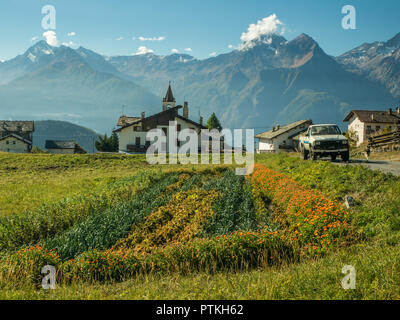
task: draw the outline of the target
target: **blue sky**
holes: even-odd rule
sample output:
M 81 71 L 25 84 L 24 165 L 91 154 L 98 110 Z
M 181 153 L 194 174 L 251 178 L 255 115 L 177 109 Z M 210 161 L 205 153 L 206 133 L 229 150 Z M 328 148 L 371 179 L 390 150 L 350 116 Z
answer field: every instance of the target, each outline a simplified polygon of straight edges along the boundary
M 0 59 L 10 59 L 23 52 L 34 43 L 33 38 L 42 39 L 43 30 L 41 26 L 42 15 L 41 10 L 44 5 L 54 5 L 57 11 L 57 26 L 55 30 L 59 44 L 72 42 L 74 46 L 82 46 L 106 55 L 128 55 L 135 54 L 141 46 L 161 55 L 170 54 L 174 48 L 183 53 L 188 53 L 198 58 L 208 58 L 211 53 L 221 54 L 232 50 L 228 45 L 240 45 L 242 33 L 248 31 L 249 25 L 273 14 L 284 24 L 284 36 L 290 40 L 302 33 L 307 33 L 320 43 L 321 47 L 329 54 L 338 55 L 363 43 L 389 39 L 400 31 L 400 20 L 398 16 L 400 9 L 400 0 L 383 0 L 379 1 L 365 0 L 236 0 L 203 0 L 199 1 L 189 0 L 79 0 L 2 0 L 0 14 Z M 342 15 L 341 10 L 344 5 L 353 5 L 357 11 L 357 30 L 344 30 L 341 25 Z M 148 41 L 139 41 L 140 37 L 158 40 Z M 191 53 L 184 50 L 191 47 Z M 75 36 L 68 36 L 73 31 Z

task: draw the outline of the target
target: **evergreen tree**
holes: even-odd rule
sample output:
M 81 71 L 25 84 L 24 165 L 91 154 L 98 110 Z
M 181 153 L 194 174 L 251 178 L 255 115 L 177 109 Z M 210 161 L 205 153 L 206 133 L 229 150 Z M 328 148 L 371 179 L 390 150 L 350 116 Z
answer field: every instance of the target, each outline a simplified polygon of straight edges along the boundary
M 111 137 L 111 140 L 113 152 L 118 152 L 119 150 L 119 137 L 117 133 L 115 132 L 114 131 Z
M 101 152 L 118 152 L 119 146 L 119 140 L 118 135 L 114 132 L 109 138 L 106 133 L 104 136 L 99 136 L 99 140 L 98 142 L 97 140 L 95 145 L 97 150 Z
M 209 130 L 216 129 L 219 131 L 222 131 L 222 127 L 220 122 L 215 114 L 216 113 L 212 113 L 212 114 L 207 122 L 206 126 Z

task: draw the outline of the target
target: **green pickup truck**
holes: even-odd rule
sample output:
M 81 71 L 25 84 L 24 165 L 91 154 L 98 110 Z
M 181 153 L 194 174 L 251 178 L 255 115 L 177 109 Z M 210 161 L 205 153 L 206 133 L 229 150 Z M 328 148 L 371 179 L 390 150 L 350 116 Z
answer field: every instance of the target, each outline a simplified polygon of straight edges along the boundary
M 300 150 L 305 161 L 309 158 L 316 160 L 319 158 L 330 156 L 333 162 L 339 155 L 344 162 L 349 162 L 349 143 L 346 137 L 341 132 L 338 126 L 334 124 L 322 124 L 318 125 L 313 125 L 309 127 L 306 133 L 300 136 Z

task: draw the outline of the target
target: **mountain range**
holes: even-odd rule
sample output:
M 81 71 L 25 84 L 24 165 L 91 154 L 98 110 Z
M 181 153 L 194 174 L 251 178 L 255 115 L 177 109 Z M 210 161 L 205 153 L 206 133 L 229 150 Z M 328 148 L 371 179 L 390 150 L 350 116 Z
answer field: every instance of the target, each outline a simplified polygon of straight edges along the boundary
M 279 35 L 268 34 L 231 52 L 200 61 L 187 54 L 176 54 L 161 56 L 150 53 L 142 55 L 107 57 L 81 47 L 75 50 L 65 46 L 53 47 L 42 41 L 29 48 L 25 53 L 11 60 L 0 63 L 0 119 L 51 119 L 72 121 L 92 128 L 100 132 L 111 131 L 121 113 L 121 106 L 126 105 L 126 114 L 137 117 L 143 111 L 150 114 L 161 110 L 161 97 L 165 93 L 169 80 L 173 81 L 174 94 L 180 104 L 185 100 L 189 102 L 191 119 L 198 121 L 200 113 L 204 118 L 215 112 L 226 128 L 253 128 L 257 131 L 263 131 L 278 123 L 283 124 L 301 119 L 311 119 L 315 122 L 334 122 L 343 126 L 343 118 L 352 109 L 384 109 L 395 106 L 400 94 L 400 33 L 388 41 L 364 44 L 338 57 L 333 57 L 325 53 L 316 41 L 304 33 L 290 41 Z
M 38 147 L 43 150 L 45 150 L 45 144 L 46 140 L 72 140 L 78 143 L 85 150 L 89 153 L 94 153 L 97 151 L 95 147 L 95 143 L 98 139 L 98 134 L 92 130 L 75 124 L 64 121 L 48 120 L 42 121 L 35 121 L 35 131 L 33 135 L 33 145 Z

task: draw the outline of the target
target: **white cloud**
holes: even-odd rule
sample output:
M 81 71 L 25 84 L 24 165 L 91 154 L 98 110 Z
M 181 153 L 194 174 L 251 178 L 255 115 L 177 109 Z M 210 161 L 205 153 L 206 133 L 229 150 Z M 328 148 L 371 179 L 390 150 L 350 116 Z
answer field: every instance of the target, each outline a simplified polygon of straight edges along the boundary
M 210 57 L 214 57 L 218 54 L 215 52 L 213 52 L 209 54 Z
M 43 33 L 43 37 L 45 38 L 48 45 L 52 46 L 56 46 L 58 45 L 58 41 L 56 35 L 57 34 L 53 31 L 47 31 Z
M 67 36 L 71 37 L 76 35 L 76 32 L 71 32 L 67 34 Z
M 184 50 L 187 52 L 192 52 L 192 48 L 185 48 Z
M 123 37 L 119 37 L 115 39 L 118 41 L 120 41 L 124 39 Z
M 241 40 L 245 43 L 251 42 L 251 41 L 259 39 L 264 35 L 282 33 L 283 30 L 279 28 L 284 25 L 278 18 L 276 14 L 273 14 L 260 20 L 255 24 L 250 24 L 248 28 L 247 32 L 242 33 Z
M 38 114 L 37 117 L 39 118 L 58 119 L 63 119 L 67 118 L 74 119 L 80 119 L 83 117 L 79 114 L 69 113 L 45 113 L 41 114 Z
M 142 37 L 137 38 L 141 41 L 162 41 L 166 39 L 167 38 L 163 36 L 159 37 L 146 38 L 141 36 Z
M 140 46 L 138 49 L 138 50 L 136 54 L 137 55 L 142 55 L 150 53 L 154 53 L 154 50 L 150 49 L 148 49 L 148 48 L 144 46 Z
M 179 53 L 179 50 L 177 49 L 172 49 L 171 52 L 174 53 Z
M 77 44 L 71 41 L 67 42 L 63 42 L 62 45 L 65 46 L 70 47 L 74 47 L 78 46 Z
M 0 63 L 4 63 L 5 61 L 6 60 L 0 59 Z
M 35 36 L 31 38 L 30 41 L 33 42 L 37 40 L 38 40 L 39 37 Z

